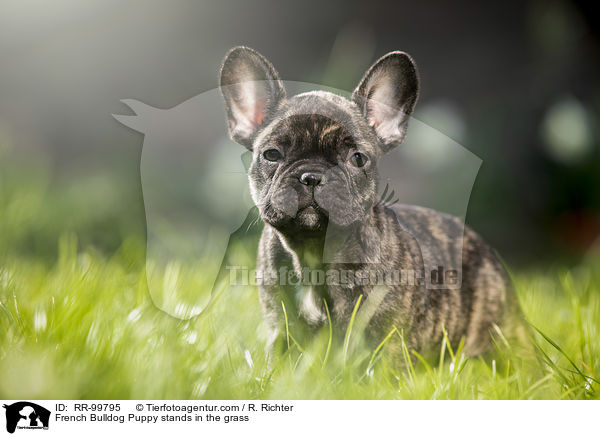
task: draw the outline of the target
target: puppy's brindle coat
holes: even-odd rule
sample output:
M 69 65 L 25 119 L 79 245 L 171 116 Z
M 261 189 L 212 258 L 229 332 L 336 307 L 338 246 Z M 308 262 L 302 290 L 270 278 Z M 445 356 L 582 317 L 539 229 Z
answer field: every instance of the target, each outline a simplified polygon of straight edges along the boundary
M 354 271 L 354 277 L 369 277 L 370 271 L 413 271 L 421 278 L 430 273 L 424 265 L 455 265 L 463 272 L 461 289 L 428 289 L 422 281 L 399 285 L 375 286 L 368 281 L 347 283 L 332 282 L 311 286 L 291 285 L 279 280 L 258 286 L 265 319 L 271 332 L 269 349 L 282 345 L 285 332 L 284 308 L 291 329 L 313 330 L 328 323 L 328 311 L 337 331 L 345 332 L 359 296 L 363 304 L 361 311 L 366 312 L 365 333 L 368 340 L 377 345 L 394 327 L 402 332 L 409 347 L 424 352 L 437 347 L 443 337 L 442 328 L 446 329 L 454 346 L 464 337 L 466 352 L 472 356 L 489 349 L 491 328 L 496 324 L 506 330 L 519 319 L 519 311 L 506 272 L 490 247 L 476 234 L 456 218 L 425 208 L 407 205 L 388 206 L 377 201 L 377 160 L 402 141 L 418 95 L 418 78 L 415 64 L 406 53 L 392 52 L 379 59 L 367 72 L 349 100 L 328 92 L 310 92 L 287 98 L 283 85 L 273 67 L 262 55 L 247 47 L 236 47 L 225 56 L 220 76 L 220 85 L 226 108 L 230 137 L 254 152 L 249 174 L 251 193 L 265 224 L 259 245 L 257 270 L 275 277 L 293 270 L 299 275 L 308 270 Z M 387 346 L 398 355 L 398 340 Z

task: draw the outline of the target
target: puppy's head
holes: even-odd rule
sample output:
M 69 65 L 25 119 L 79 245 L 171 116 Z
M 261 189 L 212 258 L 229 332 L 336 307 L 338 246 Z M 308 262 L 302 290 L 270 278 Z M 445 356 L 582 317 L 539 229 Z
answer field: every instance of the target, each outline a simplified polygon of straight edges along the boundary
M 381 155 L 401 142 L 405 135 L 408 120 L 417 99 L 418 79 L 415 64 L 406 53 L 392 52 L 379 59 L 367 72 L 349 100 L 331 93 L 316 91 L 287 98 L 284 87 L 272 65 L 260 53 L 245 47 L 231 49 L 224 60 L 220 75 L 220 87 L 224 98 L 231 138 L 254 152 L 249 172 L 251 193 L 263 220 L 283 232 L 324 232 L 329 222 L 344 227 L 363 220 L 375 201 L 377 192 L 377 162 Z

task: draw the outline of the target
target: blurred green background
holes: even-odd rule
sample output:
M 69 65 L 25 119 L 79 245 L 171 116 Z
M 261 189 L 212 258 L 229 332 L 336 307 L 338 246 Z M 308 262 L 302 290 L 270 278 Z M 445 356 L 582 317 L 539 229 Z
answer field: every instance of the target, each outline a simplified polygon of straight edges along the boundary
M 217 69 L 226 50 L 241 43 L 256 48 L 271 60 L 284 79 L 312 82 L 351 91 L 367 67 L 379 56 L 391 50 L 403 49 L 412 55 L 420 68 L 421 93 L 415 116 L 452 137 L 484 160 L 470 203 L 468 222 L 494 245 L 506 259 L 518 264 L 577 258 L 588 250 L 600 231 L 600 163 L 598 117 L 600 102 L 600 39 L 598 19 L 584 2 L 552 1 L 526 2 L 512 1 L 477 4 L 470 2 L 316 2 L 286 3 L 261 1 L 252 4 L 184 1 L 167 2 L 59 1 L 50 6 L 43 1 L 3 1 L 0 6 L 0 149 L 3 197 L 15 196 L 15 185 L 27 190 L 29 197 L 44 203 L 44 219 L 34 216 L 1 232 L 12 241 L 11 249 L 50 259 L 56 255 L 56 240 L 63 231 L 76 232 L 81 243 L 111 254 L 127 236 L 145 236 L 139 170 L 142 136 L 115 122 L 110 113 L 128 113 L 119 100 L 132 97 L 165 109 L 216 86 Z M 23 198 L 4 214 L 28 214 L 26 202 Z
M 0 282 L 3 292 L 0 301 L 0 361 L 3 369 L 20 367 L 10 384 L 0 384 L 2 396 L 128 397 L 200 397 L 265 396 L 264 383 L 247 357 L 261 352 L 264 335 L 257 307 L 231 331 L 231 340 L 239 345 L 234 351 L 217 347 L 198 332 L 222 330 L 228 311 L 219 307 L 221 324 L 202 319 L 198 328 L 152 311 L 146 296 L 144 271 L 146 227 L 139 168 L 143 136 L 119 124 L 110 114 L 129 112 L 119 101 L 131 97 L 160 108 L 169 108 L 217 86 L 217 70 L 227 49 L 241 44 L 256 48 L 272 61 L 283 79 L 311 82 L 351 91 L 373 60 L 391 50 L 404 50 L 412 55 L 420 69 L 421 91 L 415 117 L 450 136 L 484 160 L 469 203 L 467 223 L 492 244 L 517 274 L 533 270 L 562 271 L 560 278 L 528 275 L 520 283 L 535 283 L 535 296 L 575 291 L 551 302 L 558 318 L 568 324 L 583 316 L 582 331 L 565 339 L 591 372 L 597 371 L 596 348 L 586 348 L 589 337 L 597 342 L 597 328 L 585 327 L 600 315 L 595 251 L 600 233 L 600 22 L 591 5 L 584 1 L 420 2 L 301 1 L 297 2 L 87 1 L 61 0 L 54 2 L 9 0 L 0 2 Z M 493 397 L 559 397 L 553 389 L 538 393 L 493 385 Z M 169 368 L 192 369 L 190 378 L 171 385 L 156 380 Z M 312 386 L 292 394 L 281 386 L 300 378 L 292 372 L 274 388 L 275 396 L 310 396 Z M 37 390 L 23 381 L 27 374 L 40 371 L 56 382 Z M 238 377 L 244 388 L 235 392 L 235 385 L 213 383 L 225 374 Z M 143 350 L 163 356 L 154 367 L 134 354 Z M 257 301 L 253 293 L 230 306 L 242 312 Z M 386 395 L 373 386 L 362 393 L 371 397 L 394 397 L 395 384 Z M 346 391 L 324 391 L 323 397 L 354 397 L 349 384 Z M 188 352 L 202 344 L 213 365 Z M 589 380 L 578 380 L 576 396 L 589 391 Z M 416 389 L 403 397 L 436 396 L 427 390 Z M 154 344 L 143 333 L 163 329 Z M 441 396 L 465 398 L 472 394 L 458 390 Z M 42 350 L 47 359 L 23 366 Z M 140 380 L 155 380 L 155 388 L 137 386 Z M 546 376 L 538 374 L 527 379 L 534 386 Z M 67 372 L 75 374 L 68 384 L 58 383 Z M 527 297 L 526 307 L 539 307 L 539 301 Z M 249 345 L 236 332 L 259 340 Z M 115 376 L 123 377 L 123 384 L 108 385 Z M 54 345 L 63 343 L 68 347 L 53 354 Z M 565 270 L 576 265 L 575 279 Z M 97 340 L 99 328 L 109 336 Z M 543 313 L 528 313 L 543 322 Z M 128 331 L 134 321 L 144 326 Z

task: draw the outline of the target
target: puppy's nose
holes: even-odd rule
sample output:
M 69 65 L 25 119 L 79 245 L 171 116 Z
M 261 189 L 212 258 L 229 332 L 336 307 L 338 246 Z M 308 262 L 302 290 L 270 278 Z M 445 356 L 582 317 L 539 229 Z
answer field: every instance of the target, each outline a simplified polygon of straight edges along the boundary
M 318 173 L 312 172 L 306 172 L 301 175 L 299 180 L 303 184 L 309 186 L 316 186 L 322 183 L 323 181 L 323 175 Z

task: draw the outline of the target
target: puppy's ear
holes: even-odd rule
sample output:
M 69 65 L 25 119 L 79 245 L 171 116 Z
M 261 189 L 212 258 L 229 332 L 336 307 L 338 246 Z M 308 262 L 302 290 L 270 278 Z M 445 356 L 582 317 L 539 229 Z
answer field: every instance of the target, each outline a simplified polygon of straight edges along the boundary
M 417 100 L 418 92 L 418 78 L 416 66 L 410 56 L 403 52 L 396 51 L 388 53 L 371 66 L 352 95 L 352 100 L 357 103 L 368 122 L 374 129 L 383 144 L 384 152 L 389 150 L 400 143 L 405 137 L 408 120 Z
M 253 141 L 259 128 L 270 120 L 277 106 L 285 97 L 285 90 L 273 66 L 259 53 L 247 47 L 234 47 L 225 57 L 220 73 L 219 85 L 225 102 L 230 138 L 252 150 Z

